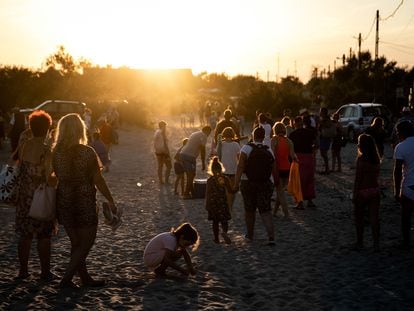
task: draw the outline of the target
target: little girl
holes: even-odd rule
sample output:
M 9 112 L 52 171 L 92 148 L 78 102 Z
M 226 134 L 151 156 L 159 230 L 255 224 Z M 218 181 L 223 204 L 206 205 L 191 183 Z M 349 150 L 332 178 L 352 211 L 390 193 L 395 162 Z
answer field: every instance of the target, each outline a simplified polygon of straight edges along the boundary
M 228 230 L 228 222 L 231 218 L 226 193 L 226 191 L 234 193 L 231 188 L 230 181 L 222 172 L 222 165 L 217 157 L 213 157 L 209 165 L 209 169 L 208 173 L 212 176 L 208 178 L 206 188 L 206 197 L 205 206 L 208 213 L 208 220 L 213 220 L 212 226 L 214 237 L 214 243 L 220 243 L 219 236 L 219 223 L 221 223 L 222 231 L 222 236 L 226 244 L 230 244 L 231 241 L 227 234 Z
M 379 251 L 379 218 L 380 196 L 380 192 L 378 180 L 380 169 L 380 159 L 375 142 L 372 136 L 365 134 L 361 134 L 358 138 L 358 152 L 353 197 L 355 222 L 357 239 L 356 250 L 362 249 L 363 245 L 364 217 L 364 213 L 365 207 L 368 207 L 373 240 L 374 251 Z
M 186 144 L 188 142 L 188 138 L 184 138 L 182 141 L 182 146 L 179 148 L 174 157 L 174 170 L 176 177 L 174 190 L 174 194 L 178 194 L 178 185 L 180 185 L 182 196 L 184 193 L 184 169 L 182 163 L 180 159 L 180 153 L 182 149 Z
M 144 264 L 158 276 L 162 277 L 166 276 L 165 272 L 168 267 L 170 267 L 180 272 L 186 276 L 190 274 L 194 275 L 196 272 L 193 266 L 191 258 L 186 248 L 192 246 L 192 251 L 196 250 L 199 244 L 199 235 L 196 229 L 189 223 L 183 223 L 176 229 L 172 228 L 170 232 L 161 233 L 151 239 L 145 248 L 143 258 Z M 180 266 L 175 263 L 180 257 L 183 257 L 187 265 L 187 269 Z

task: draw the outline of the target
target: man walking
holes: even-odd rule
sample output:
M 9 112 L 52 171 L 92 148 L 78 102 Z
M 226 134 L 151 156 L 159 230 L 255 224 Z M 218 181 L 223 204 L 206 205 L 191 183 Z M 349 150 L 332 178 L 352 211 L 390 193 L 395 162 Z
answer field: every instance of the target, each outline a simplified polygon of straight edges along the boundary
M 256 127 L 253 132 L 253 142 L 243 146 L 240 151 L 240 155 L 235 178 L 235 191 L 240 188 L 244 203 L 246 228 L 247 230 L 246 239 L 250 241 L 253 240 L 255 220 L 256 216 L 256 209 L 258 210 L 267 232 L 268 238 L 268 245 L 274 245 L 274 230 L 271 210 L 271 197 L 273 192 L 274 186 L 271 180 L 271 175 L 274 163 L 274 156 L 270 149 L 263 142 L 265 135 L 265 130 L 261 127 Z
M 193 183 L 196 173 L 196 160 L 199 154 L 201 155 L 202 165 L 202 170 L 205 170 L 206 151 L 205 146 L 207 142 L 207 139 L 211 132 L 210 126 L 204 126 L 201 131 L 194 132 L 190 135 L 187 143 L 181 151 L 180 156 L 186 176 L 186 186 L 185 191 L 183 196 L 186 200 L 192 198 L 193 190 Z
M 397 124 L 396 128 L 396 132 L 400 142 L 395 148 L 394 155 L 394 169 L 393 173 L 394 181 L 394 189 L 395 199 L 400 202 L 401 208 L 401 224 L 403 239 L 402 249 L 410 249 L 410 240 L 411 216 L 414 209 L 414 126 L 410 121 L 406 120 Z
M 167 123 L 164 121 L 160 121 L 158 125 L 159 125 L 159 129 L 156 130 L 154 137 L 154 148 L 157 160 L 158 170 L 157 169 L 159 182 L 161 184 L 167 183 L 165 184 L 169 184 L 169 178 L 172 166 L 166 133 L 166 127 Z M 164 164 L 166 166 L 165 179 L 163 179 L 163 168 Z

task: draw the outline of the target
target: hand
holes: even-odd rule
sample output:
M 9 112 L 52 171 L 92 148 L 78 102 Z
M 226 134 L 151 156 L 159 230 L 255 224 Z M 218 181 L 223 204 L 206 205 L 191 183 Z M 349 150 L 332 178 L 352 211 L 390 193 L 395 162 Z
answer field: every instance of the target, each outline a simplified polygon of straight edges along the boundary
M 108 201 L 108 205 L 110 208 L 113 214 L 116 215 L 117 213 L 117 207 L 116 207 L 114 202 L 112 202 Z
M 189 273 L 192 275 L 195 275 L 196 273 L 196 271 L 193 267 L 189 269 Z
M 400 202 L 400 198 L 401 199 L 399 194 L 395 194 L 394 197 L 395 201 L 399 203 Z

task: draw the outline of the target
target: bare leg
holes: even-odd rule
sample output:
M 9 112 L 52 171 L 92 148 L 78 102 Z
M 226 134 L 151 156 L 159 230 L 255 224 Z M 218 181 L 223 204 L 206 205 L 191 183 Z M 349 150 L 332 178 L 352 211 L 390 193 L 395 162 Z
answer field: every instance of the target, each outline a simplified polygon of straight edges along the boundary
M 165 160 L 166 169 L 165 174 L 165 183 L 169 184 L 169 179 L 172 167 L 171 161 L 169 158 Z
M 28 262 L 30 254 L 32 240 L 33 236 L 23 236 L 19 238 L 18 249 L 18 254 L 20 266 L 19 274 L 18 277 L 25 278 L 28 276 Z
M 261 216 L 261 217 L 266 229 L 269 241 L 274 241 L 274 231 L 273 220 L 272 216 L 271 211 L 260 214 L 262 215 Z
M 187 179 L 185 195 L 189 195 L 193 193 L 193 183 L 195 176 L 195 172 L 187 172 L 186 175 Z
M 156 155 L 158 168 L 157 169 L 158 176 L 159 180 L 159 183 L 162 184 L 164 183 L 163 180 L 162 176 L 163 164 L 162 156 L 158 155 Z
M 51 241 L 50 238 L 41 238 L 43 239 L 38 239 L 37 248 L 38 250 L 41 267 L 41 276 L 45 278 L 49 277 L 51 275 L 50 268 L 51 245 Z
M 288 217 L 289 215 L 285 192 L 284 190 L 287 183 L 287 179 L 285 178 L 280 178 L 279 184 L 278 184 L 276 188 L 277 196 L 277 203 L 280 203 L 281 206 L 285 217 Z M 277 211 L 276 207 L 275 210 Z
M 86 269 L 85 261 L 87 256 L 95 241 L 97 228 L 95 225 L 90 227 L 80 228 L 65 228 L 65 232 L 66 231 L 71 241 L 71 258 L 69 264 L 63 277 L 61 283 L 64 284 L 71 282 L 74 275 L 78 270 L 82 278 L 86 279 L 88 276 Z
M 216 243 L 220 243 L 219 236 L 219 222 L 215 220 L 213 220 L 212 225 L 213 232 L 214 238 L 214 242 Z
M 251 239 L 251 240 L 253 239 L 254 231 L 255 220 L 256 212 L 246 211 L 245 212 L 245 219 L 247 234 L 247 238 Z

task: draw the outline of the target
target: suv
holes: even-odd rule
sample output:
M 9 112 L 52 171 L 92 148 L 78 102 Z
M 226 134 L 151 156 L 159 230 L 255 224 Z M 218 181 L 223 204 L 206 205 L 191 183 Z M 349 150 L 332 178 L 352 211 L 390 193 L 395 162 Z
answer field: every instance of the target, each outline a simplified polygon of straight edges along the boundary
M 351 103 L 342 106 L 335 112 L 339 114 L 339 123 L 342 125 L 343 133 L 347 135 L 348 139 L 355 142 L 359 134 L 365 131 L 367 127 L 369 127 L 374 117 L 379 117 L 383 118 L 384 122 L 384 127 L 388 134 L 390 131 L 392 115 L 389 109 L 385 106 L 381 104 L 375 103 Z
M 42 110 L 50 114 L 54 122 L 56 122 L 63 116 L 69 113 L 77 113 L 82 116 L 86 107 L 85 103 L 77 101 L 55 100 L 46 100 L 46 101 L 34 108 L 21 109 L 20 111 L 27 115 L 36 110 Z

